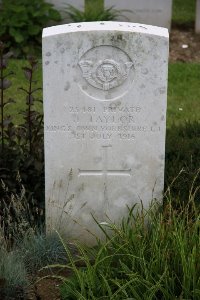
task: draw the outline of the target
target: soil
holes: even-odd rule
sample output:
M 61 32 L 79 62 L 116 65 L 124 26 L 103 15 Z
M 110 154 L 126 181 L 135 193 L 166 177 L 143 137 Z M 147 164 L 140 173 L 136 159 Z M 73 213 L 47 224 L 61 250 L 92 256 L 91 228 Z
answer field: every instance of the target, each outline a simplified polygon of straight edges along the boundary
M 170 62 L 178 62 L 176 61 L 185 62 L 200 62 L 200 36 L 194 33 L 193 29 L 189 29 L 173 28 L 170 35 Z M 60 295 L 59 288 L 61 281 L 57 279 L 51 278 L 47 278 L 41 280 L 31 287 L 27 294 L 27 300 L 61 300 Z M 70 276 L 70 271 L 66 270 L 61 273 L 66 277 Z M 46 275 L 49 275 L 49 272 L 44 273 L 39 275 L 40 279 Z
M 188 29 L 173 28 L 170 34 L 170 62 L 178 62 L 176 61 L 185 62 L 199 62 L 200 64 L 200 34 L 195 34 L 193 29 L 190 28 Z

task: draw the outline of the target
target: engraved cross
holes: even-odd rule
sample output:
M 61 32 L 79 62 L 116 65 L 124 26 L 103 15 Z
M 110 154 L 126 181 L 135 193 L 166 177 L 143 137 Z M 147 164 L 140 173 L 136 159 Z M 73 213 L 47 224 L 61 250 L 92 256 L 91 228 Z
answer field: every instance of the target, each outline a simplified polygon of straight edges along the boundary
M 104 176 L 105 179 L 108 176 L 131 176 L 131 169 L 123 170 L 118 169 L 116 170 L 109 169 L 107 168 L 108 162 L 108 148 L 110 148 L 113 146 L 109 145 L 104 145 L 106 146 L 102 146 L 103 150 L 103 166 L 101 170 L 80 170 L 79 168 L 79 175 L 77 176 L 91 176 L 95 175 L 100 176 Z

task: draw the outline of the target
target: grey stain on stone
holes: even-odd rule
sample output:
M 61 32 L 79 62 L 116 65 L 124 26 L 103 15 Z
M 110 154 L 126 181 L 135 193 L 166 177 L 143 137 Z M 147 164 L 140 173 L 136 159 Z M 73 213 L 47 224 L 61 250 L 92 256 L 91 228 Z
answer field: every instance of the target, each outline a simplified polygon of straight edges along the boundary
M 52 53 L 48 52 L 47 51 L 46 56 L 50 57 L 48 56 L 51 56 L 51 54 Z
M 142 69 L 142 74 L 147 75 L 149 72 L 147 68 L 143 68 L 145 69 Z
M 45 61 L 45 65 L 48 65 L 50 62 L 49 61 Z
M 111 99 L 111 95 L 112 94 L 108 93 L 105 95 L 105 99 Z
M 142 166 L 142 164 L 138 164 L 137 166 L 136 164 L 136 169 L 139 170 Z
M 165 120 L 165 116 L 163 115 L 162 114 L 161 121 L 164 121 Z
M 160 94 L 165 94 L 166 89 L 164 88 L 166 87 L 163 87 L 159 89 Z
M 64 90 L 67 91 L 70 89 L 70 82 L 66 82 Z
M 94 160 L 95 163 L 98 163 L 102 161 L 102 157 L 95 157 Z

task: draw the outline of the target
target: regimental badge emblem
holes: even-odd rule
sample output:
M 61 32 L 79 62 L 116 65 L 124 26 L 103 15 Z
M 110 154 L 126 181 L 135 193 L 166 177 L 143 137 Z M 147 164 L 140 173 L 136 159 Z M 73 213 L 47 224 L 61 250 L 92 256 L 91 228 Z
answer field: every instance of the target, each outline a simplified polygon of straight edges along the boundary
M 92 98 L 96 100 L 103 100 L 107 101 L 117 99 L 121 97 L 126 94 L 133 85 L 134 78 L 135 72 L 135 67 L 132 59 L 133 53 L 131 53 L 131 57 L 123 50 L 115 46 L 109 45 L 101 45 L 92 48 L 88 50 L 81 56 L 77 63 L 76 74 L 76 81 L 83 93 Z
M 129 74 L 130 70 L 134 63 L 130 62 L 120 63 L 112 59 L 103 59 L 105 60 L 101 60 L 96 63 L 91 60 L 82 60 L 78 63 L 82 71 L 83 76 L 90 85 L 99 89 L 106 91 L 119 86 L 126 80 Z

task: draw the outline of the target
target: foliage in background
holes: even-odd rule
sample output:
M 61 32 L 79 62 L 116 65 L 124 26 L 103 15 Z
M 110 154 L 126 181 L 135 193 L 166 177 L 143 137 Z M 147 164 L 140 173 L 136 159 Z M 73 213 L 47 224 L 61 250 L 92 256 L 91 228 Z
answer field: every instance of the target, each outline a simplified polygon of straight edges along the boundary
M 116 20 L 121 16 L 123 16 L 123 12 L 127 11 L 125 10 L 118 10 L 114 8 L 114 6 L 108 8 L 104 8 L 104 5 L 102 1 L 96 0 L 86 0 L 85 3 L 85 8 L 82 9 L 84 10 L 80 10 L 74 6 L 68 4 L 64 10 L 65 15 L 70 18 L 72 22 L 81 22 L 102 21 L 109 21 Z M 126 20 L 125 16 L 124 19 Z
M 199 236 L 200 224 L 200 211 L 193 201 L 193 194 L 191 193 L 188 204 L 183 208 L 180 201 L 179 210 L 173 209 L 170 198 L 166 199 L 164 208 L 160 212 L 160 203 L 153 202 L 150 210 L 146 211 L 142 208 L 141 211 L 137 206 L 130 209 L 128 218 L 124 219 L 121 224 L 117 225 L 109 222 L 106 224 L 98 224 L 107 237 L 107 243 L 100 242 L 97 248 L 89 249 L 78 246 L 80 254 L 78 259 L 74 259 L 67 247 L 65 246 L 67 258 L 71 261 L 66 267 L 73 271 L 73 276 L 69 278 L 61 277 L 64 282 L 61 291 L 62 297 L 67 300 L 85 299 L 89 300 L 100 299 L 110 300 L 133 299 L 139 300 L 146 299 L 192 299 L 197 300 L 200 296 L 200 271 L 199 256 L 200 240 Z M 107 231 L 114 233 L 112 237 L 108 236 Z M 82 267 L 76 266 L 81 263 Z
M 1 226 L 7 226 L 4 228 L 9 228 L 9 223 L 17 223 L 17 216 L 14 209 L 12 199 L 21 194 L 21 181 L 26 191 L 22 198 L 26 200 L 31 212 L 27 217 L 30 223 L 39 222 L 44 218 L 44 171 L 43 136 L 43 116 L 33 109 L 34 102 L 38 100 L 34 96 L 38 89 L 37 82 L 34 77 L 34 73 L 37 67 L 37 61 L 30 57 L 28 66 L 23 68 L 24 73 L 27 84 L 20 88 L 25 94 L 26 110 L 19 112 L 23 117 L 23 122 L 19 125 L 14 125 L 10 117 L 5 115 L 5 111 L 6 105 L 11 104 L 15 101 L 6 98 L 7 89 L 11 87 L 11 82 L 7 79 L 10 73 L 7 69 L 8 59 L 8 55 L 4 53 L 4 45 L 0 43 L 0 106 L 1 124 L 0 147 L 0 176 L 1 180 L 0 189 L 0 206 Z
M 45 0 L 19 0 L 15 1 L 11 0 L 2 0 L 0 4 L 0 40 L 6 43 L 8 47 L 15 50 L 17 55 L 30 53 L 32 52 L 36 53 L 36 49 L 40 53 L 41 43 L 41 37 L 42 29 L 51 21 L 57 22 L 61 20 L 59 12 L 53 8 L 52 4 L 48 4 Z
M 165 190 L 169 186 L 174 179 L 179 173 L 182 170 L 181 174 L 174 183 L 171 189 L 171 194 L 174 199 L 186 202 L 188 198 L 190 191 L 191 184 L 193 187 L 193 191 L 197 190 L 194 198 L 197 203 L 200 203 L 200 174 L 196 179 L 193 183 L 193 181 L 200 165 L 200 122 L 196 121 L 192 122 L 188 121 L 181 125 L 173 125 L 167 130 L 166 141 L 166 149 L 165 172 Z
M 200 110 L 200 87 L 199 83 L 200 73 L 200 67 L 199 63 L 186 63 L 178 62 L 169 64 L 169 69 L 168 92 L 167 115 L 167 127 L 169 128 L 173 126 L 182 124 L 186 121 L 192 121 L 199 120 Z
M 195 16 L 196 0 L 173 0 L 173 8 L 172 13 L 173 11 L 172 17 L 172 21 L 174 25 L 182 25 L 189 27 L 187 26 L 193 25 L 195 20 Z

